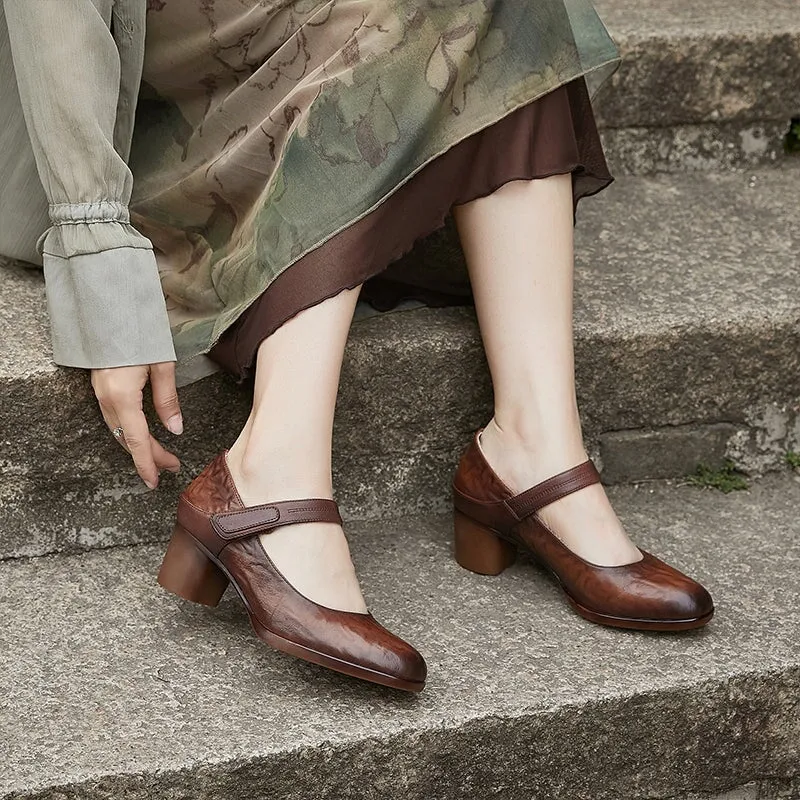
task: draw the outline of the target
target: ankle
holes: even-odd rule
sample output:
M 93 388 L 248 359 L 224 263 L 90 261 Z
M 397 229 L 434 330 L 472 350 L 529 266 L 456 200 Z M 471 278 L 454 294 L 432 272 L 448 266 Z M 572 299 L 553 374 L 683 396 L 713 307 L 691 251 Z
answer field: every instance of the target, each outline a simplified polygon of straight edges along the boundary
M 333 499 L 330 460 L 322 453 L 316 455 L 301 447 L 258 447 L 237 442 L 227 453 L 227 465 L 242 500 L 247 505 L 283 500 L 314 498 Z
M 555 457 L 567 458 L 585 456 L 585 449 L 579 420 L 576 418 L 574 422 L 562 422 L 549 425 L 530 420 L 517 424 L 508 424 L 496 414 L 487 424 L 481 435 L 481 442 L 487 441 L 511 453 L 521 456 L 551 459 Z
M 532 429 L 506 428 L 494 418 L 485 427 L 479 439 L 481 449 L 488 463 L 512 491 L 519 492 L 524 491 L 539 482 L 585 461 L 587 457 L 580 430 L 567 432 L 541 431 L 534 433 Z
M 547 408 L 537 408 L 535 403 L 531 402 L 521 405 L 496 407 L 492 418 L 486 427 L 491 428 L 511 446 L 527 450 L 538 450 L 554 446 L 564 448 L 582 443 L 581 421 L 576 403 L 560 403 L 555 405 L 551 402 L 547 404 Z

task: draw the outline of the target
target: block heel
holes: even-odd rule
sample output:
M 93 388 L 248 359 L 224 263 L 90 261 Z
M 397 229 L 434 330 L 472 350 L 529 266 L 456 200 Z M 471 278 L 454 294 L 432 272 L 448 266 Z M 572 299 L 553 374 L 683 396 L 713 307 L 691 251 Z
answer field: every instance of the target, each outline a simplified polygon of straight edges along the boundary
M 491 529 L 477 522 L 459 511 L 455 510 L 454 523 L 455 558 L 459 565 L 475 573 L 486 575 L 498 575 L 516 562 L 517 550 L 515 545 L 502 539 Z
M 168 591 L 190 601 L 212 607 L 218 605 L 229 583 L 229 579 L 198 547 L 193 537 L 177 524 L 158 575 L 158 583 Z

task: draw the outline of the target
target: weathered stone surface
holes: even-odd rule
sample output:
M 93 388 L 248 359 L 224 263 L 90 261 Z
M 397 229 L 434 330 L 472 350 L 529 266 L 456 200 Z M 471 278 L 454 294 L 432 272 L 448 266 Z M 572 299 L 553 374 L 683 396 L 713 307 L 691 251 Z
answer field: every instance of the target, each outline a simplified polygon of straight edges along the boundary
M 746 418 L 746 424 L 730 442 L 728 453 L 730 458 L 749 472 L 758 473 L 777 463 L 784 463 L 789 453 L 800 454 L 800 397 L 793 402 L 781 405 L 773 404 L 751 409 Z
M 655 430 L 617 431 L 601 434 L 599 443 L 603 480 L 607 484 L 626 483 L 638 480 L 656 480 L 682 477 L 692 473 L 700 463 L 715 469 L 722 465 L 727 455 L 731 439 L 741 430 L 736 426 L 724 423 L 702 426 L 679 426 L 662 428 Z
M 659 128 L 606 128 L 601 132 L 607 158 L 613 173 L 619 175 L 638 175 L 659 172 L 681 172 L 744 169 L 778 163 L 787 157 L 785 150 L 785 139 L 788 129 L 787 119 L 782 119 L 776 122 L 683 125 Z
M 797 291 L 799 237 L 791 197 L 800 181 L 800 165 L 746 174 L 698 174 L 623 179 L 579 210 L 576 309 L 576 352 L 579 390 L 586 433 L 592 443 L 603 432 L 726 422 L 749 429 L 737 447 L 758 470 L 779 464 L 782 449 L 797 443 L 796 412 L 800 395 L 800 295 Z M 170 510 L 179 489 L 218 449 L 232 442 L 247 413 L 248 390 L 218 374 L 181 390 L 187 431 L 180 439 L 161 433 L 184 461 L 184 475 L 167 485 L 154 506 L 132 478 L 126 455 L 108 434 L 94 406 L 86 376 L 78 371 L 56 369 L 49 360 L 41 282 L 37 276 L 1 269 L 0 300 L 6 331 L 16 331 L 0 354 L 0 531 L 0 556 L 49 552 L 91 541 L 106 545 L 162 539 L 168 534 Z M 354 325 L 344 367 L 335 436 L 336 489 L 350 518 L 445 509 L 457 452 L 491 412 L 491 389 L 473 311 L 466 309 L 420 310 L 371 317 Z M 461 257 L 451 232 L 434 237 L 415 257 L 424 267 L 430 257 L 457 271 Z M 785 427 L 774 425 L 773 407 L 785 409 Z
M 784 798 L 795 800 L 800 797 L 800 780 L 786 782 L 782 781 L 775 782 L 771 781 L 754 782 L 713 798 L 694 795 L 689 796 L 684 800 L 780 800 Z
M 146 547 L 0 564 L 0 670 L 4 677 L 0 708 L 0 796 L 5 800 L 150 800 L 251 800 L 255 798 L 365 800 L 402 796 L 408 800 L 501 797 L 511 800 L 625 800 L 663 798 L 757 797 L 747 783 L 763 781 L 764 798 L 797 797 L 800 731 L 800 650 L 800 563 L 795 548 L 799 481 L 783 475 L 732 495 L 669 485 L 612 489 L 613 500 L 639 543 L 706 582 L 718 605 L 718 615 L 705 630 L 687 635 L 646 635 L 600 628 L 575 617 L 545 574 L 524 561 L 495 579 L 462 571 L 450 557 L 450 520 L 439 516 L 350 525 L 353 555 L 375 615 L 416 644 L 430 661 L 430 685 L 420 697 L 410 697 L 345 679 L 273 652 L 253 638 L 238 600 L 228 596 L 217 611 L 193 606 L 160 591 L 153 580 L 162 548 Z
M 786 121 L 800 112 L 800 21 L 795 0 L 766 0 L 737 4 L 722 0 L 708 0 L 688 4 L 683 0 L 668 0 L 644 5 L 636 0 L 598 0 L 596 6 L 619 44 L 624 63 L 599 98 L 598 115 L 604 127 L 657 127 L 732 121 Z

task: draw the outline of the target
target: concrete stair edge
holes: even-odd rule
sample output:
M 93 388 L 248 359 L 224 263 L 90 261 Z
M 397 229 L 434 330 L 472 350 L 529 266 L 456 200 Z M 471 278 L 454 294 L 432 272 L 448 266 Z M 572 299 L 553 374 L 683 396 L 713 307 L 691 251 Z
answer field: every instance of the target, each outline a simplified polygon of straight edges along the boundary
M 791 0 L 760 0 L 735 7 L 723 0 L 714 0 L 688 5 L 680 0 L 640 4 L 634 0 L 597 0 L 596 7 L 619 45 L 623 62 L 606 91 L 599 96 L 598 111 L 601 124 L 613 128 L 656 127 L 740 120 L 754 122 L 785 121 L 800 112 L 800 96 L 797 91 L 796 75 L 800 73 L 800 24 Z

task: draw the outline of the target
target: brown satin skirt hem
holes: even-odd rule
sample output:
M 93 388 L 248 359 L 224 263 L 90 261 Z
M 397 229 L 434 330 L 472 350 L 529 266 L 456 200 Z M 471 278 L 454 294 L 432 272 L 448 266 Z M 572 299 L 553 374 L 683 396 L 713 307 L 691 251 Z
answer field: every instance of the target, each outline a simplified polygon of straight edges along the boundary
M 467 276 L 443 273 L 423 254 L 412 263 L 406 256 L 419 244 L 424 252 L 425 240 L 445 225 L 452 208 L 489 195 L 510 181 L 539 179 L 559 174 L 572 174 L 574 211 L 582 198 L 600 192 L 612 182 L 598 134 L 585 81 L 580 78 L 515 111 L 494 124 L 459 143 L 427 165 L 393 193 L 380 206 L 327 241 L 281 274 L 222 336 L 208 356 L 242 381 L 253 371 L 257 350 L 262 341 L 295 315 L 343 291 L 364 284 L 361 297 L 382 312 L 405 300 L 419 300 L 431 306 L 464 305 L 472 303 Z

